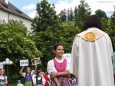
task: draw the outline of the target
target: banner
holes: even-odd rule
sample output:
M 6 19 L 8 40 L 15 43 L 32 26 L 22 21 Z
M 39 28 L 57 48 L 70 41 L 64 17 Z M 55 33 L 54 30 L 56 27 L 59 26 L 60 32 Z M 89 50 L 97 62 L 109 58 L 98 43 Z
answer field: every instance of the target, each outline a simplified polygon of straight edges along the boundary
M 41 62 L 40 58 L 35 58 L 31 60 L 32 64 L 32 65 L 41 64 Z
M 28 59 L 24 59 L 26 60 L 20 60 L 20 66 L 29 66 L 29 62 Z

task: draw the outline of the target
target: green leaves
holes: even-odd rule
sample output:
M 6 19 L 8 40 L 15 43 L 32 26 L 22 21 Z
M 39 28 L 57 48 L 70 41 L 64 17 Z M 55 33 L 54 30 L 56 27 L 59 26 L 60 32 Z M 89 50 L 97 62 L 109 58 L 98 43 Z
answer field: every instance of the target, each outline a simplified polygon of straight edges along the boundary
M 3 58 L 9 57 L 10 58 L 13 60 L 17 59 L 15 58 L 20 58 L 20 60 L 23 56 L 29 59 L 36 57 L 41 56 L 41 52 L 36 48 L 35 43 L 33 40 L 31 40 L 27 34 L 27 30 L 25 26 L 20 22 L 14 21 L 9 21 L 9 23 L 7 24 L 0 24 L 0 57 Z
M 107 18 L 107 16 L 105 12 L 103 10 L 99 9 L 95 11 L 95 13 L 98 17 L 99 15 L 99 18 Z
M 113 44 L 113 48 L 115 52 L 115 21 L 114 23 L 115 19 L 115 11 L 112 16 L 110 17 L 112 18 L 102 18 L 101 21 L 102 19 L 103 30 L 107 33 L 108 33 L 111 38 Z
M 32 27 L 33 31 L 37 32 L 41 31 L 45 31 L 50 25 L 50 27 L 54 27 L 58 26 L 58 19 L 56 15 L 56 10 L 55 12 L 54 7 L 55 9 L 54 4 L 51 4 L 46 1 L 48 0 L 42 0 L 40 4 L 39 2 L 37 5 L 37 9 L 36 10 L 38 14 L 39 15 L 35 17 L 32 24 L 33 28 Z
M 75 14 L 75 26 L 80 28 L 82 32 L 83 27 L 82 29 L 82 27 L 84 22 L 89 15 L 90 17 L 91 11 L 91 10 L 88 5 L 85 1 L 86 0 L 81 0 L 80 2 L 80 6 L 79 4 L 77 9 L 77 7 L 75 7 L 75 12 L 74 10 Z

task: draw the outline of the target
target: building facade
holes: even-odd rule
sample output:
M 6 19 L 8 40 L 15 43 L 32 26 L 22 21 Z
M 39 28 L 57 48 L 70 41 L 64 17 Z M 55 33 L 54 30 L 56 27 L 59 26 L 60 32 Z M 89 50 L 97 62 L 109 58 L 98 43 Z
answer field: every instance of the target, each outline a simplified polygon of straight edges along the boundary
M 20 10 L 12 4 L 7 0 L 0 0 L 0 23 L 6 22 L 6 24 L 9 20 L 13 20 L 22 21 L 25 26 L 27 27 L 28 31 L 31 31 L 31 27 L 32 19 L 27 15 Z

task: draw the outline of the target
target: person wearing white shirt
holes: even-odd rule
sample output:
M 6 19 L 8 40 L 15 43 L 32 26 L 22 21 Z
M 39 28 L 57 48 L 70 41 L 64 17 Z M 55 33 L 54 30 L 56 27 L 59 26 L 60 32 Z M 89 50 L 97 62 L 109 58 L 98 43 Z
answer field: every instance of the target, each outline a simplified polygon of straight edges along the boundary
M 46 81 L 45 80 L 43 74 L 43 72 L 39 72 L 38 75 L 34 75 L 34 79 L 33 80 L 34 86 L 44 86 Z
M 8 83 L 7 76 L 5 76 L 5 70 L 4 69 L 0 69 L 0 86 L 6 86 Z
M 70 69 L 70 65 L 68 64 L 70 64 L 68 60 L 66 58 L 62 58 L 62 57 L 64 53 L 64 48 L 62 44 L 58 43 L 59 44 L 55 44 L 54 47 L 54 52 L 56 55 L 56 57 L 49 61 L 48 62 L 47 67 L 47 71 L 50 75 L 51 82 L 51 86 L 70 86 L 69 78 L 68 77 Z
M 33 86 L 33 76 L 35 73 L 37 69 L 37 63 L 35 66 L 35 70 L 31 70 L 31 68 L 30 67 L 26 67 L 25 73 L 23 70 L 24 70 L 24 67 L 21 68 L 20 72 L 21 76 L 23 76 L 25 80 L 25 86 Z
M 21 82 L 21 80 L 18 80 L 18 82 L 17 86 L 24 86 Z
M 94 15 L 91 15 L 86 21 L 84 25 L 84 28 L 82 28 L 86 30 L 76 35 L 73 42 L 71 57 L 71 65 L 70 69 L 71 71 L 70 73 L 74 74 L 78 79 L 78 86 L 114 86 L 113 70 L 112 63 L 112 58 L 113 50 L 111 40 L 108 34 L 103 31 L 102 30 L 102 26 L 101 21 L 98 16 Z

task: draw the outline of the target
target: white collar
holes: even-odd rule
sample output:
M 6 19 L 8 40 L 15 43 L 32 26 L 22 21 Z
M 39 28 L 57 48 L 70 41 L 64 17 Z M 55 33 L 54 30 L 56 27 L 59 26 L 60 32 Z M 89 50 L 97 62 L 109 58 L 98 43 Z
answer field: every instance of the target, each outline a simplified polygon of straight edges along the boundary
M 86 33 L 91 32 L 95 34 L 96 36 L 95 40 L 99 39 L 100 38 L 104 35 L 105 35 L 105 32 L 104 32 L 97 28 L 88 28 L 88 29 L 76 35 L 84 39 L 85 41 L 85 37 L 84 37 Z
M 62 63 L 64 59 L 63 58 L 61 59 L 57 59 L 55 56 L 55 59 L 57 62 Z

